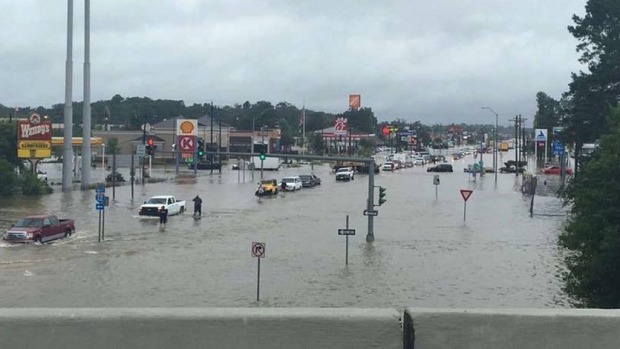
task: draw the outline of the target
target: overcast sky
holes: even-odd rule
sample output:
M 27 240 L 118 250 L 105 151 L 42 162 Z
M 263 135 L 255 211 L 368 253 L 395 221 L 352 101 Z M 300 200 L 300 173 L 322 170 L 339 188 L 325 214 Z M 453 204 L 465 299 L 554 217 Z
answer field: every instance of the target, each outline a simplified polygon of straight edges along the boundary
M 581 69 L 575 49 L 578 42 L 566 31 L 573 14 L 583 16 L 586 0 L 437 0 L 433 1 L 269 0 L 92 0 L 91 5 L 91 101 L 109 99 L 115 95 L 184 100 L 187 104 L 209 102 L 220 105 L 266 100 L 275 104 L 284 101 L 314 110 L 337 113 L 348 109 L 348 94 L 361 94 L 362 106 L 371 107 L 380 120 L 403 119 L 428 123 L 494 123 L 494 114 L 480 108 L 488 105 L 500 114 L 500 125 L 519 113 L 531 121 L 535 112 L 535 94 L 542 90 L 557 99 L 567 88 L 571 73 Z M 0 0 L 0 103 L 9 106 L 50 106 L 64 101 L 67 0 Z M 74 69 L 73 100 L 83 100 L 84 1 L 75 0 L 73 65 Z

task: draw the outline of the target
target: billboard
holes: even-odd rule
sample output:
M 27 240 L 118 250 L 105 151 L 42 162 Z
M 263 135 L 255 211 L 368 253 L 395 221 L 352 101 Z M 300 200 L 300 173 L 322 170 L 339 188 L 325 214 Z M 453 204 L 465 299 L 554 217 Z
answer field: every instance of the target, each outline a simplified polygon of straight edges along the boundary
M 17 157 L 20 158 L 39 159 L 52 157 L 51 156 L 52 126 L 50 121 L 42 120 L 38 114 L 32 113 L 28 120 L 17 120 Z
M 355 95 L 349 95 L 349 108 L 352 109 L 359 109 L 361 105 L 361 95 L 357 94 L 353 94 Z

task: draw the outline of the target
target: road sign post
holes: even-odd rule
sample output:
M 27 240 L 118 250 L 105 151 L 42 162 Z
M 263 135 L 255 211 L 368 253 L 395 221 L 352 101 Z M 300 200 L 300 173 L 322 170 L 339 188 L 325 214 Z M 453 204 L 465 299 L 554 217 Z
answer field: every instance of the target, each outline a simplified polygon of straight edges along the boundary
M 96 187 L 95 194 L 95 207 L 99 214 L 98 221 L 98 242 L 101 242 L 104 236 L 105 214 L 105 207 L 109 199 L 105 195 L 105 186 L 101 185 Z
M 462 197 L 464 201 L 464 222 L 466 219 L 466 205 L 467 201 L 473 192 L 473 190 L 465 189 L 461 189 L 460 192 Z
M 252 256 L 257 258 L 257 289 L 256 298 L 257 302 L 259 301 L 260 289 L 260 259 L 265 258 L 266 248 L 266 244 L 262 242 L 252 242 L 251 248 Z
M 344 229 L 338 229 L 338 235 L 345 235 L 346 237 L 345 258 L 345 265 L 348 265 L 348 253 L 349 235 L 355 235 L 355 229 L 349 229 L 349 215 L 346 215 L 346 228 Z
M 438 197 L 438 187 L 440 183 L 440 180 L 439 175 L 434 175 L 433 182 L 433 184 L 435 185 L 436 201 Z

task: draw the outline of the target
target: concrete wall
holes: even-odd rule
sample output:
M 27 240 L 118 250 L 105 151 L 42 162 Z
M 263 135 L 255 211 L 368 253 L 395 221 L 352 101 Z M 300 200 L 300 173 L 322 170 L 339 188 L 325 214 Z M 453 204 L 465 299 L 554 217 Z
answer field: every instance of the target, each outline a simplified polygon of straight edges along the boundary
M 183 308 L 73 309 L 29 308 L 25 309 L 0 309 L 0 349 L 25 348 L 171 348 L 175 349 L 192 348 L 288 348 L 403 348 L 407 349 L 452 348 L 563 348 L 620 348 L 620 310 L 532 309 L 473 309 L 469 310 L 409 308 L 404 313 L 402 330 L 400 318 L 402 313 L 392 309 L 260 308 Z
M 45 348 L 81 349 L 116 348 L 164 348 L 168 349 L 195 348 L 250 348 L 255 349 L 272 348 L 402 348 L 402 333 L 399 323 L 399 312 L 389 309 L 316 309 L 292 308 L 288 309 L 272 308 L 210 308 L 88 309 L 0 309 L 0 349 Z
M 585 348 L 620 348 L 620 311 L 615 310 L 573 309 L 518 309 L 512 310 L 494 309 L 452 310 L 411 308 L 406 311 L 405 317 L 410 314 L 413 319 L 413 328 L 407 329 L 413 332 L 415 349 L 446 348 L 474 348 L 478 349 L 491 348 L 517 348 L 521 349 L 536 348 L 556 348 L 560 349 Z

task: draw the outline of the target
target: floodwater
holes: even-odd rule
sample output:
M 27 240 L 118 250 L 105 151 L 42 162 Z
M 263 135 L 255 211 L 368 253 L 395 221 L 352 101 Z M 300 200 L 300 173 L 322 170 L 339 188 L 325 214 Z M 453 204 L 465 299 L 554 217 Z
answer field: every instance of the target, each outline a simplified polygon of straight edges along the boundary
M 315 166 L 313 172 L 323 179 L 321 186 L 259 201 L 253 193 L 261 171 L 255 171 L 255 179 L 227 167 L 222 173 L 200 170 L 197 179 L 188 174 L 176 177 L 171 169 L 154 169 L 153 177 L 171 177 L 165 182 L 135 186 L 133 201 L 129 184 L 116 188 L 115 197 L 105 212 L 105 242 L 98 243 L 98 213 L 95 209 L 94 191 L 61 192 L 58 186 L 52 195 L 40 197 L 18 197 L 0 202 L 0 229 L 4 230 L 20 216 L 45 211 L 76 220 L 77 232 L 73 237 L 46 244 L 12 245 L 0 242 L 0 307 L 235 307 L 258 306 L 289 307 L 424 307 L 479 308 L 515 307 L 520 308 L 569 307 L 568 300 L 561 290 L 562 254 L 555 244 L 565 218 L 560 200 L 553 195 L 553 178 L 534 200 L 534 217 L 529 214 L 530 198 L 520 193 L 521 178 L 511 174 L 499 174 L 496 185 L 493 173 L 475 180 L 462 169 L 474 159 L 468 156 L 453 162 L 455 173 L 441 173 L 436 197 L 433 175 L 420 166 L 375 176 L 375 184 L 387 187 L 387 202 L 379 208 L 374 227 L 376 241 L 366 244 L 367 218 L 361 214 L 366 207 L 367 175 L 358 175 L 352 182 L 336 182 L 327 165 Z M 138 206 L 150 196 L 169 194 L 188 201 L 188 214 L 170 217 L 166 228 L 160 228 L 157 220 L 137 218 Z M 256 303 L 257 259 L 252 257 L 250 247 L 254 241 L 266 243 L 266 258 L 261 260 L 260 301 Z M 288 175 L 312 172 L 309 165 L 264 173 L 265 178 L 281 178 Z M 338 229 L 345 228 L 346 215 L 356 235 L 349 238 L 349 264 L 345 267 L 345 237 L 337 234 Z M 198 192 L 203 199 L 203 219 L 192 219 L 192 199 Z M 46 169 L 51 181 L 60 174 L 60 164 L 48 164 Z M 459 189 L 473 189 L 464 218 L 464 204 Z M 515 157 L 505 153 L 499 163 Z M 491 154 L 485 154 L 485 164 L 491 164 Z M 106 188 L 106 195 L 112 197 L 112 188 Z

